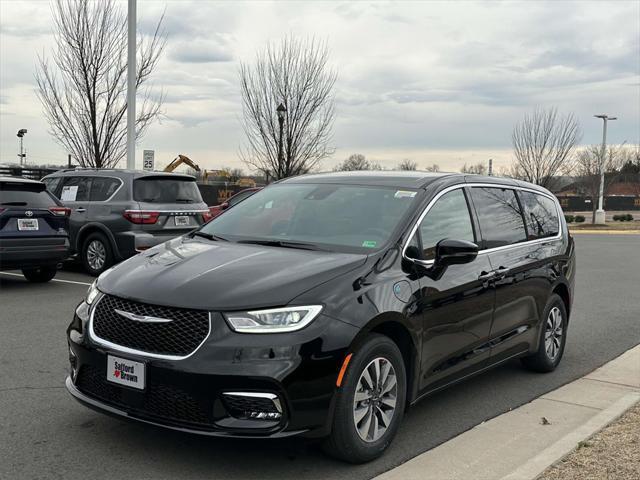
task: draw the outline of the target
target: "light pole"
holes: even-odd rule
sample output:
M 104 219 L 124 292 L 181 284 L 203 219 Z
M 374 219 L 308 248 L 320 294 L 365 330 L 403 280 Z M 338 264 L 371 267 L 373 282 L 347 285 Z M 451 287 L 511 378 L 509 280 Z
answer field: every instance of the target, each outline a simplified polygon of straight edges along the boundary
M 279 125 L 278 155 L 278 169 L 281 169 L 283 164 L 283 127 L 285 119 L 286 112 L 286 108 L 281 102 L 276 109 Z M 278 172 L 279 174 L 285 172 Z
M 135 169 L 135 130 L 136 108 L 136 0 L 128 0 L 128 35 L 127 44 L 128 48 L 127 61 L 127 157 L 126 164 L 128 169 Z
M 18 156 L 20 160 L 20 164 L 22 167 L 23 163 L 23 162 L 26 158 L 26 153 L 24 153 L 23 142 L 23 138 L 26 133 L 27 133 L 27 129 L 21 129 L 17 131 L 17 136 L 20 140 L 19 139 L 20 145 L 20 152 Z
M 605 114 L 594 115 L 594 117 L 603 119 L 603 138 L 602 142 L 600 163 L 599 167 L 600 171 L 600 181 L 599 190 L 598 209 L 596 210 L 595 223 L 598 224 L 605 224 L 606 222 L 604 207 L 604 193 L 605 169 L 606 147 L 607 123 L 608 121 L 617 119 L 617 117 L 610 117 Z

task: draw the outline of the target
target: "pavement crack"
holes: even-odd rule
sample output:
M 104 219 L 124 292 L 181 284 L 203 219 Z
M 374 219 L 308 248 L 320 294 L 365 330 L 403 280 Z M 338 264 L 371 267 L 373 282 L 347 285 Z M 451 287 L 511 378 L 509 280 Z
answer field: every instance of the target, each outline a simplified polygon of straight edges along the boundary
M 556 402 L 568 405 L 575 406 L 583 407 L 598 411 L 601 411 L 602 409 L 595 407 L 578 403 L 570 402 L 547 397 L 543 395 L 541 398 L 545 400 Z
M 14 387 L 4 388 L 0 389 L 0 392 L 14 391 L 21 390 L 42 390 L 57 389 L 66 388 L 62 385 L 60 386 L 52 386 L 36 387 L 28 386 Z

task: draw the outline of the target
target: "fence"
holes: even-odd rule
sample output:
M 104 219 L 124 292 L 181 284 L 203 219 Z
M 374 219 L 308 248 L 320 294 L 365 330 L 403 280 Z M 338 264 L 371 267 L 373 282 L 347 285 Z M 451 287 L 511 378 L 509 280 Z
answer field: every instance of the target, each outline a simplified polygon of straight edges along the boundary
M 34 168 L 15 166 L 17 167 L 0 167 L 0 176 L 16 176 L 30 179 L 35 180 L 39 180 L 45 176 L 52 173 L 53 173 L 65 167 L 57 168 Z

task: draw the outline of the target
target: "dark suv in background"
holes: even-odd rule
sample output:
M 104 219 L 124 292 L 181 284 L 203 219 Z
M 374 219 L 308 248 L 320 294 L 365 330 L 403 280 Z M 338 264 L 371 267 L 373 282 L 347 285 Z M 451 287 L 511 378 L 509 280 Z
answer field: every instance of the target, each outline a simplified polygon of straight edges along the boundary
M 68 224 L 69 220 L 69 209 L 63 206 L 61 202 L 48 192 L 44 183 L 17 177 L 0 177 L 0 268 L 19 268 L 28 280 L 34 282 L 45 282 L 50 280 L 56 275 L 57 264 L 66 258 L 69 252 Z
M 128 258 L 141 251 L 197 228 L 210 219 L 209 209 L 203 201 L 193 176 L 180 174 L 108 169 L 68 169 L 47 176 L 42 180 L 49 190 L 71 209 L 70 230 L 72 253 L 78 254 L 87 272 L 92 275 L 98 275 L 114 263 Z

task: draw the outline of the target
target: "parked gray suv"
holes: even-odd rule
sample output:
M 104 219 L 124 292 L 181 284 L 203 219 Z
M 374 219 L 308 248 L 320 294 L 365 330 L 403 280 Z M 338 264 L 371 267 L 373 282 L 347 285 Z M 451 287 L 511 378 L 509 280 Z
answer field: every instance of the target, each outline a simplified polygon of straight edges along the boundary
M 41 179 L 52 193 L 71 209 L 70 224 L 70 240 L 72 253 L 77 253 L 88 273 L 98 275 L 115 263 L 130 257 L 139 252 L 193 230 L 210 219 L 210 213 L 200 194 L 194 177 L 181 174 L 109 169 L 67 169 L 49 175 Z

